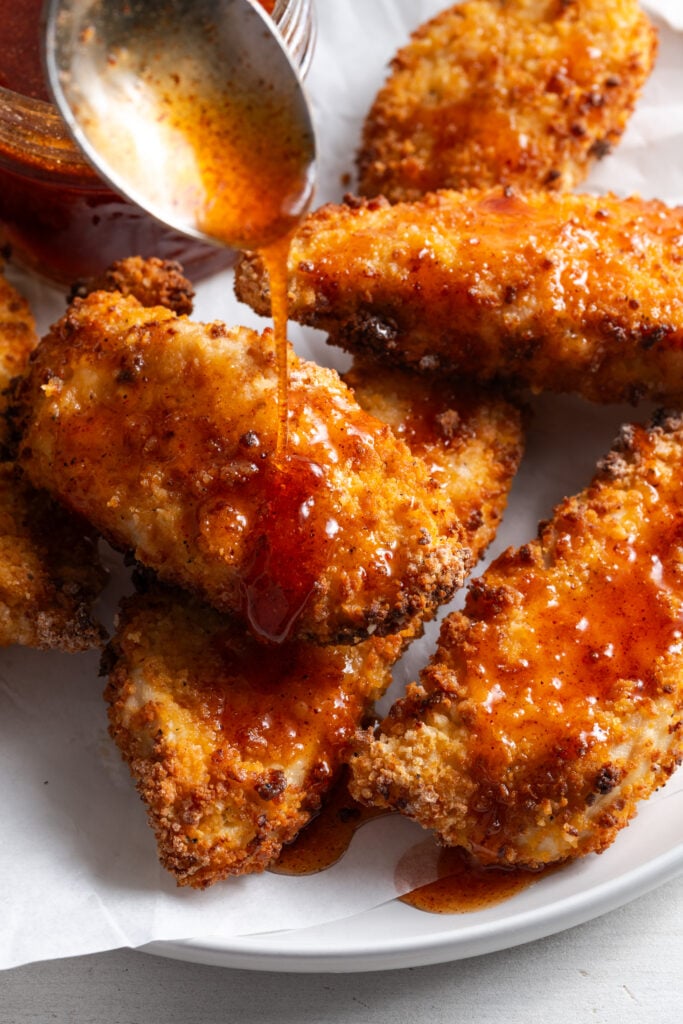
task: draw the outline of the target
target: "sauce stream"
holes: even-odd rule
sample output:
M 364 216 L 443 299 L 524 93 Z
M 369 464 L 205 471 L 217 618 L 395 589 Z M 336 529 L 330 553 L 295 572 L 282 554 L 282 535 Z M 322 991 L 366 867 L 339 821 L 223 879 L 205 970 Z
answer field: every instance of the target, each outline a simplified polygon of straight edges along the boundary
M 293 232 L 291 232 L 260 252 L 266 266 L 269 277 L 271 304 L 271 313 L 273 321 L 275 348 L 278 376 L 277 402 L 278 414 L 278 427 L 276 445 L 276 459 L 281 459 L 286 455 L 288 435 L 288 346 L 287 338 L 288 302 L 287 260 Z

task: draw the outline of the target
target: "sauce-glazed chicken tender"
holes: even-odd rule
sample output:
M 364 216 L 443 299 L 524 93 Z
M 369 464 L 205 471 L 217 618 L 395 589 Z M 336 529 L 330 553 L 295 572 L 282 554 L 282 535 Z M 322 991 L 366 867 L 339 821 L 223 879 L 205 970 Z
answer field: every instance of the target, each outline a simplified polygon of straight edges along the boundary
M 415 31 L 411 42 L 394 57 L 390 77 L 378 95 L 366 120 L 359 157 L 359 192 L 367 197 L 382 194 L 392 201 L 410 200 L 440 188 L 481 188 L 497 184 L 510 184 L 525 188 L 569 189 L 582 180 L 595 160 L 606 154 L 619 140 L 656 56 L 656 33 L 636 0 L 471 0 L 448 9 Z
M 30 479 L 89 520 L 118 548 L 130 550 L 163 580 L 195 590 L 217 609 L 242 615 L 255 634 L 272 641 L 309 638 L 319 642 L 349 642 L 402 628 L 413 616 L 428 614 L 460 585 L 469 554 L 462 546 L 456 517 L 428 470 L 384 424 L 362 411 L 336 373 L 289 355 L 289 446 L 285 455 L 275 453 L 278 422 L 276 369 L 269 332 L 262 337 L 247 329 L 195 323 L 162 307 L 143 308 L 134 297 L 99 291 L 77 300 L 41 343 L 16 398 L 21 463 Z
M 453 613 L 443 624 L 439 647 L 419 686 L 413 685 L 381 725 L 377 736 L 365 733 L 353 764 L 353 794 L 364 801 L 397 809 L 435 831 L 446 844 L 464 847 L 483 863 L 536 867 L 606 848 L 635 813 L 637 804 L 667 780 L 683 756 L 683 485 L 680 468 L 683 457 L 683 416 L 663 416 L 649 429 L 628 427 L 586 491 L 561 503 L 534 542 L 501 555 L 471 587 L 463 613 Z
M 12 462 L 2 462 L 0 466 L 0 647 L 16 644 L 44 649 L 56 649 L 73 653 L 100 646 L 105 638 L 104 630 L 93 618 L 92 605 L 106 583 L 107 575 L 99 562 L 95 536 L 88 526 L 52 502 L 45 493 L 35 491 Z
M 27 301 L 6 279 L 0 271 L 0 445 L 5 446 L 8 442 L 8 426 L 5 416 L 7 405 L 6 390 L 14 377 L 23 372 L 31 352 L 37 343 L 35 322 Z
M 265 647 L 246 635 L 243 626 L 178 592 L 156 590 L 123 602 L 116 636 L 104 659 L 111 674 L 106 692 L 112 734 L 134 776 L 157 839 L 161 863 L 175 875 L 178 884 L 202 888 L 228 876 L 263 870 L 319 809 L 322 797 L 334 780 L 359 724 L 391 680 L 391 666 L 403 649 L 402 637 L 373 638 L 352 647 L 319 646 L 303 643 L 286 643 L 278 647 Z
M 683 210 L 655 201 L 538 192 L 523 194 L 493 188 L 482 192 L 440 192 L 417 202 L 390 206 L 382 200 L 323 207 L 308 217 L 293 240 L 289 261 L 290 317 L 329 332 L 332 343 L 428 371 L 450 372 L 480 381 L 503 380 L 537 390 L 574 391 L 594 401 L 610 402 L 648 397 L 665 402 L 683 400 Z M 238 295 L 261 313 L 268 312 L 269 298 L 264 267 L 256 255 L 241 262 L 236 283 Z

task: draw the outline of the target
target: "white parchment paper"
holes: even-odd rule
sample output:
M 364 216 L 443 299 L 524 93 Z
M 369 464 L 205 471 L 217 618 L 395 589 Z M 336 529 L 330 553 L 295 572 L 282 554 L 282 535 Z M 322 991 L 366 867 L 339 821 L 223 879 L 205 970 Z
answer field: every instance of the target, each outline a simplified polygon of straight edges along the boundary
M 309 926 L 351 915 L 395 897 L 403 885 L 394 878 L 400 856 L 425 837 L 418 827 L 397 817 L 374 821 L 358 832 L 347 855 L 331 870 L 309 877 L 290 878 L 267 874 L 228 881 L 202 893 L 179 890 L 157 863 L 155 845 L 126 769 L 107 735 L 97 655 L 63 656 L 13 648 L 0 651 L 0 768 L 3 832 L 0 848 L 0 966 L 195 936 L 226 937 Z M 443 0 L 318 0 L 319 41 L 307 84 L 314 106 L 320 153 L 319 201 L 336 200 L 354 184 L 342 178 L 352 172 L 361 121 L 385 75 L 387 62 L 413 28 L 444 6 Z M 534 536 L 538 519 L 547 516 L 558 499 L 583 487 L 623 421 L 646 418 L 648 409 L 596 408 L 570 398 L 538 398 L 525 461 L 516 481 L 505 521 L 490 555 Z M 586 187 L 598 191 L 635 192 L 683 204 L 683 34 L 682 0 L 652 0 L 647 6 L 658 16 L 662 44 L 658 64 L 620 148 L 595 171 Z M 263 326 L 263 322 L 233 298 L 231 274 L 221 275 L 199 287 L 196 317 Z M 63 297 L 16 271 L 13 277 L 32 302 L 42 328 L 62 313 Z M 292 325 L 290 335 L 302 354 L 341 368 L 347 357 L 326 346 L 320 334 Z M 419 671 L 434 645 L 435 624 L 397 668 L 392 696 Z M 112 554 L 112 582 L 103 600 L 103 613 L 110 622 L 119 595 L 130 589 L 125 572 Z

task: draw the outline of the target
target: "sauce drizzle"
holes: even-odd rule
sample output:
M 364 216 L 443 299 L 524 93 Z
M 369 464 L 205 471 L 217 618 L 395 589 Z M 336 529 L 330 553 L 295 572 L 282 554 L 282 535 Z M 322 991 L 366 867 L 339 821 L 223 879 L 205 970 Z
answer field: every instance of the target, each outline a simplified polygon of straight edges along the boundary
M 424 877 L 426 865 L 431 865 L 436 857 L 436 880 L 416 887 L 399 897 L 401 901 L 420 911 L 443 914 L 466 913 L 481 910 L 507 900 L 563 865 L 552 865 L 538 871 L 481 866 L 462 848 L 437 848 L 434 839 L 428 838 L 407 851 L 396 870 L 397 879 L 405 884 L 406 879 Z M 355 801 L 348 791 L 346 770 L 329 795 L 319 815 L 301 831 L 294 841 L 284 847 L 278 859 L 268 870 L 274 873 L 292 876 L 308 875 L 328 869 L 338 862 L 346 852 L 355 834 L 367 821 L 392 813 L 380 808 L 367 807 Z
M 369 820 L 390 813 L 378 808 L 366 807 L 356 802 L 348 792 L 345 773 L 329 795 L 319 815 L 301 831 L 293 842 L 284 847 L 278 859 L 269 869 L 273 873 L 296 876 L 313 874 L 327 869 L 337 863 L 346 852 L 356 831 Z
M 288 291 L 287 260 L 293 232 L 290 233 L 260 251 L 269 276 L 271 304 L 271 313 L 273 321 L 275 349 L 278 374 L 277 400 L 278 404 L 278 424 L 275 459 L 281 459 L 286 455 L 288 436 L 288 350 L 287 334 L 288 314 Z

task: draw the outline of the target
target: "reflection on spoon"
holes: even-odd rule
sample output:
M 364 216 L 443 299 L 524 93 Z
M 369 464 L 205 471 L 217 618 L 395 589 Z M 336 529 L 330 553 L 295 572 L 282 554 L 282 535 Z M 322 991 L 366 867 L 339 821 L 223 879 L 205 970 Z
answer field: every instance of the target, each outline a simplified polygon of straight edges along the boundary
M 309 205 L 313 190 L 315 147 L 311 116 L 297 72 L 265 10 L 251 0 L 106 0 L 52 0 L 48 8 L 46 31 L 46 68 L 55 99 L 74 137 L 101 175 L 122 193 L 167 224 L 190 235 L 237 248 L 264 248 L 291 231 Z

